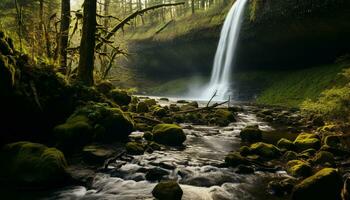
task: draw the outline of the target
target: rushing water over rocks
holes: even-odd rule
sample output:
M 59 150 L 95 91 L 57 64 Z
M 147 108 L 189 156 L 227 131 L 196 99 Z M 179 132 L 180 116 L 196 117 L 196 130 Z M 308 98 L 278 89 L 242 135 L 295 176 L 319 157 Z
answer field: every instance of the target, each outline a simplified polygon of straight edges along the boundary
M 90 188 L 79 186 L 67 188 L 50 195 L 51 197 L 45 199 L 120 199 L 124 200 L 145 199 L 153 199 L 151 192 L 158 181 L 147 181 L 146 179 L 150 180 L 149 175 L 150 171 L 156 172 L 152 179 L 165 179 L 178 180 L 184 192 L 182 200 L 215 200 L 238 199 L 268 199 L 275 198 L 267 193 L 262 185 L 266 185 L 268 180 L 275 176 L 285 176 L 285 172 L 270 173 L 257 171 L 249 175 L 245 175 L 237 173 L 235 168 L 227 168 L 222 165 L 225 156 L 228 152 L 239 149 L 241 141 L 238 136 L 241 129 L 249 125 L 257 125 L 263 130 L 271 130 L 272 128 L 267 124 L 258 120 L 256 116 L 250 112 L 248 107 L 248 111 L 238 113 L 237 122 L 233 123 L 226 127 L 214 127 L 185 124 L 181 124 L 187 136 L 184 148 L 175 148 L 169 147 L 164 151 L 156 151 L 151 154 L 147 153 L 143 155 L 130 157 L 118 160 L 110 166 L 107 172 L 97 174 Z M 134 132 L 131 137 L 136 137 L 144 133 L 139 132 Z
M 215 93 L 217 93 L 217 99 L 221 100 L 225 99 L 232 94 L 231 87 L 231 76 L 233 64 L 235 57 L 237 45 L 241 27 L 241 23 L 247 1 L 248 0 L 237 0 L 232 7 L 229 12 L 226 18 L 222 29 L 220 38 L 214 60 L 213 69 L 210 82 L 208 86 L 202 92 L 201 98 L 205 99 L 209 99 Z

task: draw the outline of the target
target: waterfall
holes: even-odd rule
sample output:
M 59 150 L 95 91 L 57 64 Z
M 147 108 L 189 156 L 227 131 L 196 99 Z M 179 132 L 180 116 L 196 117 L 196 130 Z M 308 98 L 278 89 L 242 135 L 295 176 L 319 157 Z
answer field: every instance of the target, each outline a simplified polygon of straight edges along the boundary
M 202 93 L 201 96 L 202 99 L 210 99 L 216 91 L 216 100 L 222 100 L 227 99 L 229 95 L 232 95 L 231 89 L 231 77 L 233 65 L 233 60 L 235 59 L 236 49 L 243 17 L 244 15 L 244 9 L 246 4 L 248 0 L 236 0 L 236 1 L 230 10 L 226 18 L 222 29 L 219 42 L 215 56 L 211 78 L 209 83 Z

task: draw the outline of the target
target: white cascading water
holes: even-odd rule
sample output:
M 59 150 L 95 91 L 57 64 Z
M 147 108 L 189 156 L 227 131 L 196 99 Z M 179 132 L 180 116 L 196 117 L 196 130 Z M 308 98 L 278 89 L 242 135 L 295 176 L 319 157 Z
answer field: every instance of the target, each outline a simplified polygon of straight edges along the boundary
M 221 33 L 220 38 L 215 57 L 211 79 L 208 85 L 202 93 L 202 99 L 209 99 L 216 93 L 215 100 L 222 100 L 227 99 L 229 95 L 232 95 L 230 91 L 231 85 L 231 76 L 233 65 L 233 61 L 235 58 L 235 53 L 236 49 L 243 17 L 245 6 L 248 0 L 236 0 L 236 1 L 230 10 L 225 20 Z

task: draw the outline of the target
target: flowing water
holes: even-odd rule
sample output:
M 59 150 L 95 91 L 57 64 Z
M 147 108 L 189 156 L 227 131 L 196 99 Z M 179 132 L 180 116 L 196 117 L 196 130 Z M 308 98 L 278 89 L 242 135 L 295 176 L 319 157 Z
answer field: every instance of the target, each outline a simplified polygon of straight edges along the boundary
M 133 156 L 128 160 L 117 160 L 115 164 L 120 167 L 116 168 L 111 165 L 108 173 L 99 173 L 95 178 L 91 188 L 87 188 L 80 186 L 68 187 L 49 195 L 48 199 L 78 200 L 83 199 L 113 199 L 122 200 L 153 199 L 151 192 L 157 182 L 150 182 L 145 179 L 145 171 L 156 168 L 160 170 L 165 171 L 169 174 L 163 178 L 180 181 L 179 182 L 184 192 L 183 200 L 211 200 L 272 199 L 276 198 L 265 191 L 267 181 L 276 176 L 286 176 L 285 172 L 270 173 L 257 171 L 253 174 L 247 175 L 237 174 L 235 168 L 229 168 L 221 167 L 225 156 L 228 152 L 239 149 L 240 145 L 239 131 L 248 125 L 258 125 L 263 130 L 271 130 L 272 128 L 267 124 L 260 121 L 254 114 L 248 106 L 245 110 L 237 114 L 237 121 L 224 128 L 185 124 L 181 124 L 187 136 L 184 148 L 180 149 L 174 148 L 169 148 L 164 151 L 156 151 L 151 154 L 147 153 L 140 156 Z M 134 136 L 141 135 L 144 133 L 136 132 L 131 135 Z
M 225 20 L 221 33 L 219 42 L 214 60 L 213 69 L 210 82 L 201 92 L 201 99 L 208 99 L 212 97 L 215 92 L 216 94 L 216 100 L 223 100 L 233 95 L 231 83 L 231 75 L 233 66 L 233 62 L 235 58 L 235 54 L 243 17 L 244 15 L 245 6 L 248 0 L 237 0 L 232 7 L 229 12 Z

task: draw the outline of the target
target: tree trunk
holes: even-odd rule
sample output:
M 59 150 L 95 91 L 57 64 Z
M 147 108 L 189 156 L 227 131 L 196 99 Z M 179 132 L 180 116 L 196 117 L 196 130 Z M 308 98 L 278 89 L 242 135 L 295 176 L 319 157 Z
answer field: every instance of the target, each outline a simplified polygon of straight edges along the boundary
M 60 66 L 62 71 L 66 72 L 67 64 L 67 52 L 69 37 L 70 17 L 70 0 L 62 0 L 61 5 L 61 18 L 60 31 L 59 48 Z
M 93 70 L 94 72 L 94 63 L 95 43 L 96 21 L 96 0 L 84 0 L 84 12 L 83 25 L 81 42 L 80 47 L 80 58 L 78 68 L 78 80 L 83 84 L 91 87 L 94 83 Z
M 193 15 L 195 12 L 195 5 L 194 0 L 191 0 L 191 11 Z

